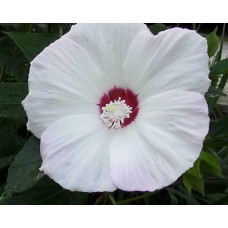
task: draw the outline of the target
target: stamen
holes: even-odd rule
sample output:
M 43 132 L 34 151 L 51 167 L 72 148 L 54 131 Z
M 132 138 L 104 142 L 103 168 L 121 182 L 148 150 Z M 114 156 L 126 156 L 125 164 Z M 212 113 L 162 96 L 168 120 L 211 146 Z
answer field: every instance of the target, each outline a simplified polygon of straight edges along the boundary
M 120 96 L 118 100 L 116 100 L 112 101 L 104 107 L 102 107 L 102 111 L 103 111 L 100 117 L 103 122 L 108 128 L 112 128 L 117 129 L 121 128 L 126 118 L 129 118 L 131 113 L 132 113 L 132 107 L 129 106 L 125 104 L 125 100 L 121 100 Z

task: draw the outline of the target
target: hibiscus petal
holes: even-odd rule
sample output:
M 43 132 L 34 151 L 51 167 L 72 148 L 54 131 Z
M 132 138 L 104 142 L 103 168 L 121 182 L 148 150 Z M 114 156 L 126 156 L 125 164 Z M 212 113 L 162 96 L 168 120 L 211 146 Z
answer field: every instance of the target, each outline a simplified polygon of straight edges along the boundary
M 113 191 L 117 188 L 113 184 L 110 177 L 109 153 L 108 148 L 115 132 L 106 128 L 97 116 L 86 114 L 88 115 L 75 115 L 67 117 L 58 121 L 46 130 L 44 132 L 41 137 L 41 147 L 42 165 L 41 169 L 46 174 L 53 179 L 63 187 L 72 191 L 92 192 L 101 191 Z
M 83 49 L 92 59 L 95 64 L 100 67 L 100 70 L 106 78 L 111 88 L 115 85 L 116 87 L 123 86 L 127 86 L 123 80 L 123 63 L 126 56 L 129 48 L 138 33 L 142 31 L 149 31 L 145 24 L 128 24 L 120 23 L 112 24 L 106 23 L 104 24 L 79 24 L 73 27 L 69 34 L 67 34 L 73 41 L 80 45 Z
M 29 79 L 29 94 L 23 102 L 23 104 L 28 116 L 28 121 L 27 128 L 31 131 L 39 138 L 44 130 L 56 121 L 68 115 L 96 112 L 97 110 L 96 104 L 99 100 L 101 92 L 107 89 L 104 82 L 102 82 L 99 71 L 79 46 L 68 39 L 64 37 L 52 44 L 33 60 L 30 70 Z
M 32 61 L 29 76 L 29 96 L 22 102 L 28 116 L 28 121 L 27 128 L 39 138 L 44 130 L 58 120 L 69 115 L 88 113 L 97 113 L 96 104 L 99 103 L 100 97 L 114 86 L 121 82 L 122 64 L 127 52 L 129 46 L 138 32 L 148 28 L 142 24 L 79 24 L 72 27 L 71 31 L 46 48 Z
M 110 148 L 110 153 L 111 175 L 114 184 L 119 188 L 128 191 L 153 191 L 166 186 L 174 182 L 182 174 L 193 165 L 194 161 L 198 158 L 202 148 L 204 139 L 208 131 L 209 121 L 207 105 L 203 96 L 198 93 L 177 91 L 173 91 L 151 97 L 141 104 L 138 116 L 134 124 L 130 125 L 126 128 L 120 130 L 112 142 Z
M 209 59 L 207 53 L 207 43 L 206 39 L 202 37 L 195 32 L 187 29 L 174 28 L 161 32 L 156 37 L 145 31 L 140 33 L 133 42 L 126 57 L 124 65 L 124 76 L 129 83 L 129 87 L 134 91 L 139 92 L 139 98 L 143 99 L 149 96 L 171 90 L 177 90 L 197 92 L 204 94 L 208 89 L 211 81 L 208 79 L 209 71 L 208 65 Z

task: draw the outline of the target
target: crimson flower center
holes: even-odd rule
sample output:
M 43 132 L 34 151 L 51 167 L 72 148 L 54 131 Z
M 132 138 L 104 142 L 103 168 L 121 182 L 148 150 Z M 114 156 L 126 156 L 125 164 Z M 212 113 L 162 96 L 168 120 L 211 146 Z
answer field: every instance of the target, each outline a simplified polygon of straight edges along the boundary
M 100 114 L 100 118 L 105 125 L 109 128 L 111 128 L 118 129 L 126 126 L 133 122 L 136 118 L 138 114 L 139 110 L 138 103 L 138 97 L 137 99 L 138 94 L 136 94 L 131 90 L 118 87 L 113 86 L 115 87 L 111 89 L 101 97 L 99 104 L 98 103 Z

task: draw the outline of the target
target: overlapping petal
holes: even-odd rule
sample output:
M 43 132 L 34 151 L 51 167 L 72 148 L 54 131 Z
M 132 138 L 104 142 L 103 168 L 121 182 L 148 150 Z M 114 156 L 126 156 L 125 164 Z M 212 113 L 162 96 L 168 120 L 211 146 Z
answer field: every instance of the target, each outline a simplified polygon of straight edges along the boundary
M 123 86 L 127 86 L 126 82 L 123 78 L 123 63 L 125 59 L 128 52 L 129 48 L 137 35 L 138 34 L 143 31 L 149 31 L 146 25 L 138 23 L 139 24 L 130 24 L 118 23 L 112 24 L 107 23 L 103 24 L 79 24 L 72 28 L 70 32 L 66 35 L 76 43 L 80 45 L 87 54 L 91 57 L 93 61 L 99 68 L 110 85 L 110 89 L 114 85 L 118 87 Z
M 148 98 L 145 102 L 140 105 L 140 113 L 134 124 L 125 129 L 121 129 L 115 137 L 110 147 L 110 153 L 111 175 L 114 184 L 119 188 L 128 191 L 152 191 L 159 189 L 172 183 L 183 173 L 192 166 L 194 162 L 198 157 L 202 148 L 204 138 L 208 131 L 209 121 L 207 105 L 203 96 L 198 93 L 177 91 L 172 91 Z
M 209 89 L 210 81 L 208 78 L 209 70 L 208 65 L 207 44 L 206 39 L 202 37 L 194 31 L 186 30 L 188 29 L 173 28 L 159 33 L 157 36 L 153 36 L 150 32 L 144 31 L 139 34 L 131 45 L 124 63 L 124 76 L 129 86 L 132 90 L 137 91 L 140 95 L 141 100 L 149 96 L 167 91 L 176 90 L 198 92 L 203 94 Z
M 72 27 L 70 32 L 49 46 L 34 59 L 31 64 L 29 76 L 29 94 L 23 103 L 28 116 L 28 121 L 27 128 L 31 131 L 39 138 L 44 130 L 56 121 L 69 115 L 88 113 L 97 113 L 96 106 L 102 94 L 106 92 L 115 85 L 122 84 L 122 64 L 127 53 L 129 47 L 136 35 L 141 31 L 147 30 L 146 26 L 142 24 L 80 24 Z
M 29 79 L 29 94 L 23 102 L 24 107 L 28 116 L 28 129 L 41 139 L 42 170 L 65 188 L 74 191 L 94 192 L 99 191 L 113 191 L 117 188 L 128 191 L 151 191 L 159 189 L 172 183 L 184 172 L 191 167 L 201 151 L 204 138 L 208 131 L 209 119 L 206 101 L 203 96 L 210 84 L 206 40 L 193 31 L 177 28 L 168 30 L 160 33 L 156 36 L 152 35 L 146 26 L 142 24 L 79 24 L 72 27 L 71 31 L 45 49 L 42 53 L 35 58 L 31 64 Z M 137 108 L 137 116 L 131 124 L 117 130 L 107 128 L 99 118 L 104 98 L 109 101 L 111 95 L 110 90 L 114 93 L 116 87 L 124 91 L 132 91 L 137 97 Z M 119 92 L 113 96 L 119 98 Z
M 63 187 L 72 191 L 94 192 L 99 191 L 113 191 L 117 188 L 113 184 L 110 176 L 109 153 L 108 149 L 113 136 L 117 132 L 109 130 L 100 122 L 99 117 L 95 115 L 88 114 L 86 115 L 75 115 L 64 118 L 56 122 L 43 133 L 41 139 L 41 147 L 42 165 L 41 170 L 53 179 Z

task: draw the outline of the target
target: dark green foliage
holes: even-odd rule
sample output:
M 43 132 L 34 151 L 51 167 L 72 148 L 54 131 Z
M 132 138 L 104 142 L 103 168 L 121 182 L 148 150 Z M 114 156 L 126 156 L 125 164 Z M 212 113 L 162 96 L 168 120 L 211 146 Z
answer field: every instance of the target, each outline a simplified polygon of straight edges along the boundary
M 222 60 L 218 62 L 211 68 L 211 72 L 210 73 L 211 77 L 214 77 L 219 75 L 228 73 L 228 59 L 223 59 L 225 60 Z
M 45 33 L 36 33 L 26 32 L 22 33 L 14 32 L 7 32 L 6 34 L 13 39 L 15 43 L 21 50 L 28 59 L 30 61 L 32 61 L 34 57 L 35 57 L 46 47 L 51 43 L 55 41 L 59 36 L 55 34 Z
M 210 57 L 214 56 L 217 50 L 218 50 L 219 44 L 220 42 L 218 37 L 216 33 L 217 31 L 217 27 L 214 31 L 207 36 L 208 48 L 208 53 L 209 57 Z
M 8 205 L 17 204 L 21 204 L 19 205 L 28 204 L 69 204 L 70 201 L 66 191 L 65 191 L 58 185 L 49 179 L 49 178 L 45 177 L 40 180 L 34 187 L 27 190 L 20 194 L 17 193 L 12 195 L 6 196 L 1 200 L 0 199 L 0 204 L 10 204 Z
M 0 33 L 0 82 L 3 81 L 7 81 L 11 82 L 18 81 L 18 82 L 25 81 L 27 80 L 28 66 L 29 64 L 26 58 L 21 52 L 20 50 L 6 34 Z
M 28 92 L 27 83 L 3 83 L 1 84 L 0 85 L 0 118 L 4 117 L 5 118 L 20 119 L 25 121 L 26 119 L 26 115 L 23 108 L 21 104 L 22 101 L 26 96 Z
M 30 188 L 37 183 L 38 180 L 42 178 L 43 174 L 39 171 L 39 167 L 41 166 L 40 147 L 40 141 L 33 136 L 31 136 L 23 148 L 15 157 L 14 161 L 11 165 L 8 172 L 7 184 L 6 185 L 5 190 L 7 194 L 16 193 L 22 192 Z
M 149 28 L 152 33 L 152 34 L 156 35 L 160 32 L 165 30 L 169 28 L 169 27 L 163 24 L 161 24 L 157 23 L 159 24 L 154 24 L 149 26 Z
M 23 146 L 26 140 L 23 138 L 17 135 L 13 134 L 0 133 L 0 170 L 5 167 L 8 166 L 13 159 L 16 154 Z

